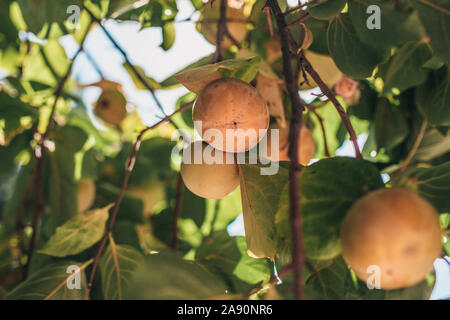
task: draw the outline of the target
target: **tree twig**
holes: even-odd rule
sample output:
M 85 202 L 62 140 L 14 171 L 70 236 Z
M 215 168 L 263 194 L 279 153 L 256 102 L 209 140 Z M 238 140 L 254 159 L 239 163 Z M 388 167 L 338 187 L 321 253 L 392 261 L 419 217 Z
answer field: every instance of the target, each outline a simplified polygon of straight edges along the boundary
M 310 75 L 314 80 L 321 90 L 328 98 L 333 104 L 337 110 L 350 136 L 350 140 L 351 140 L 355 149 L 356 157 L 362 159 L 362 155 L 357 142 L 357 137 L 349 118 L 345 110 L 339 102 L 336 97 L 323 81 L 319 75 L 314 69 L 308 60 L 304 55 L 302 51 L 300 54 L 302 64 L 305 69 Z
M 172 236 L 171 247 L 174 251 L 178 249 L 178 220 L 181 212 L 182 204 L 182 198 L 184 186 L 184 182 L 183 181 L 180 172 L 178 175 L 176 186 L 175 200 L 175 204 L 173 212 L 172 223 Z
M 303 289 L 303 271 L 305 259 L 305 253 L 303 243 L 301 220 L 300 195 L 300 186 L 299 182 L 301 167 L 298 163 L 299 135 L 302 123 L 302 113 L 304 109 L 303 103 L 299 98 L 297 80 L 294 78 L 291 66 L 291 56 L 289 50 L 289 41 L 288 32 L 284 15 L 279 6 L 277 0 L 268 0 L 266 5 L 270 7 L 276 19 L 280 38 L 282 52 L 283 66 L 283 72 L 287 89 L 291 103 L 292 113 L 289 135 L 289 149 L 288 153 L 291 161 L 289 169 L 289 187 L 290 209 L 290 221 L 292 237 L 292 264 L 294 275 L 294 295 L 295 299 L 303 299 L 304 294 Z
M 27 261 L 23 270 L 23 279 L 27 278 L 35 246 L 37 235 L 37 231 L 40 218 L 43 212 L 43 189 L 42 185 L 43 173 L 43 162 L 46 149 L 45 143 L 52 126 L 53 120 L 58 102 L 63 92 L 64 87 L 71 74 L 74 62 L 78 56 L 83 50 L 84 41 L 86 40 L 89 31 L 89 27 L 88 30 L 84 35 L 79 48 L 73 57 L 68 69 L 65 74 L 60 80 L 57 88 L 54 93 L 54 100 L 48 120 L 47 126 L 38 143 L 35 150 L 36 163 L 33 172 L 32 177 L 29 182 L 33 187 L 27 186 L 25 195 L 20 206 L 17 214 L 18 222 L 23 226 L 23 212 L 28 201 L 28 197 L 31 196 L 31 191 L 34 187 L 36 193 L 35 198 L 35 205 L 32 222 L 32 228 L 29 246 L 27 252 Z
M 171 114 L 166 116 L 159 121 L 153 125 L 145 128 L 141 130 L 135 141 L 134 145 L 126 166 L 126 170 L 124 178 L 119 195 L 115 202 L 113 211 L 106 231 L 101 241 L 95 257 L 93 263 L 92 270 L 89 279 L 85 294 L 85 300 L 88 300 L 93 283 L 95 274 L 98 264 L 100 258 L 110 234 L 112 231 L 116 218 L 122 199 L 126 191 L 128 185 L 128 181 L 134 166 L 137 152 L 138 152 L 143 135 L 148 131 L 155 128 L 161 124 L 165 122 L 170 120 L 174 115 L 192 106 L 193 102 L 190 102 L 185 104 Z
M 111 42 L 121 54 L 127 64 L 139 80 L 147 89 L 150 93 L 159 110 L 166 116 L 166 114 L 159 99 L 157 98 L 154 90 L 152 87 L 142 74 L 136 68 L 130 61 L 127 54 L 118 43 L 106 29 L 102 23 L 101 20 L 96 17 L 89 9 L 85 8 L 88 14 L 91 16 L 92 20 L 96 22 L 100 27 Z M 172 124 L 174 122 L 170 121 Z
M 223 58 L 222 53 L 222 42 L 226 32 L 226 20 L 227 4 L 227 0 L 220 0 L 220 14 L 219 19 L 217 23 L 216 46 L 216 50 L 212 62 L 215 63 L 222 61 Z

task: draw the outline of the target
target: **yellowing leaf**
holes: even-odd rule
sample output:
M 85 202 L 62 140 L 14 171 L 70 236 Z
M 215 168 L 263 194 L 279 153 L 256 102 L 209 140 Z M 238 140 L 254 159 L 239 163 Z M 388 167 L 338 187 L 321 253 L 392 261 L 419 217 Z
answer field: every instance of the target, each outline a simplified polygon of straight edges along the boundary
M 108 218 L 108 210 L 112 207 L 113 203 L 103 208 L 91 210 L 84 213 L 80 213 L 56 229 L 56 231 L 42 249 L 38 251 L 39 253 L 59 257 L 77 254 L 92 246 L 101 239 L 105 232 L 105 225 Z

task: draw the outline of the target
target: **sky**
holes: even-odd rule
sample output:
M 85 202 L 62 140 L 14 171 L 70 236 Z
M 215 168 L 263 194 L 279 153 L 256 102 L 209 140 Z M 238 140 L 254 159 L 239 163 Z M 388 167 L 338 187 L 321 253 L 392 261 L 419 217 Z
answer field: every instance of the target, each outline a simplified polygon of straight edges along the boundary
M 163 51 L 159 46 L 162 40 L 160 28 L 149 28 L 139 31 L 140 27 L 137 23 L 128 22 L 120 23 L 113 21 L 106 21 L 105 27 L 125 51 L 133 64 L 144 69 L 147 75 L 159 81 L 163 80 L 189 64 L 214 52 L 216 48 L 206 41 L 195 29 L 194 22 L 176 23 L 176 39 L 172 48 L 168 51 Z M 95 61 L 106 78 L 122 84 L 128 101 L 135 106 L 145 125 L 150 125 L 160 120 L 161 114 L 158 110 L 148 91 L 136 89 L 129 75 L 122 66 L 124 59 L 107 38 L 99 27 L 95 27 L 90 33 L 85 43 L 84 48 Z M 437 282 L 430 299 L 441 299 L 450 297 L 450 266 L 442 259 L 437 259 L 435 263 Z M 81 54 L 74 63 L 73 76 L 79 82 L 83 84 L 93 83 L 100 80 L 100 76 L 89 62 L 85 54 Z M 189 91 L 181 87 L 176 89 L 156 92 L 157 97 L 161 102 L 166 113 L 173 112 L 176 100 Z M 83 91 L 83 99 L 91 116 L 92 116 L 92 105 L 100 94 L 100 90 L 96 88 L 88 88 Z M 179 4 L 178 20 L 189 17 L 194 10 L 189 0 L 181 0 Z M 66 50 L 69 57 L 73 56 L 78 47 L 74 40 L 68 35 L 59 40 Z M 228 230 L 231 235 L 244 235 L 242 214 L 229 226 Z M 354 156 L 354 151 L 350 142 L 346 141 L 336 154 L 342 156 Z M 367 135 L 362 135 L 357 138 L 361 148 L 367 139 Z M 310 94 L 301 96 L 307 101 L 314 97 Z M 92 121 L 101 127 L 102 125 L 93 116 Z M 294 5 L 298 1 L 288 1 Z M 385 181 L 389 178 L 383 175 Z

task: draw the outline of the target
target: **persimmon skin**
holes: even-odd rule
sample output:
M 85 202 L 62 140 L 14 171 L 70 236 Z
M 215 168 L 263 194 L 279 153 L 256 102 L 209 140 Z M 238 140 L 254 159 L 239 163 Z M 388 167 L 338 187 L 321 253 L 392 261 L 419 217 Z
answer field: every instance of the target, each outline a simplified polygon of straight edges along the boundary
M 237 79 L 223 78 L 214 81 L 208 84 L 200 93 L 195 102 L 193 109 L 193 117 L 195 128 L 205 142 L 211 145 L 215 148 L 227 152 L 243 152 L 248 150 L 253 147 L 264 137 L 269 125 L 269 112 L 265 101 L 256 89 L 247 83 Z M 221 139 L 217 139 L 214 135 L 220 135 Z M 230 136 L 227 140 L 227 132 Z
M 269 128 L 268 133 L 265 139 L 267 139 L 267 151 L 266 156 L 272 161 L 290 161 L 288 153 L 289 147 L 289 125 L 281 129 L 278 125 L 274 125 Z M 307 165 L 315 154 L 316 146 L 311 131 L 307 127 L 303 125 L 300 130 L 298 145 L 298 154 L 299 164 L 303 165 Z M 279 129 L 279 144 L 278 153 L 272 153 L 272 148 L 271 129 Z
M 95 196 L 96 190 L 94 182 L 90 179 L 83 179 L 79 181 L 78 180 L 77 193 L 77 211 L 80 212 L 84 212 L 89 209 L 92 205 L 95 199 Z
M 202 155 L 206 148 L 210 148 L 208 150 L 214 157 L 216 156 L 220 159 L 222 163 L 214 163 L 208 164 L 202 156 L 201 163 L 194 162 L 194 154 L 188 155 L 184 154 L 180 172 L 184 183 L 190 191 L 200 197 L 210 199 L 219 199 L 224 197 L 236 189 L 239 184 L 239 170 L 233 156 L 227 159 L 227 154 L 219 150 L 213 148 L 205 143 L 200 141 L 197 141 L 190 145 L 190 152 L 201 144 L 201 149 Z M 191 161 L 186 161 L 191 155 Z M 229 159 L 232 159 L 231 164 Z
M 371 274 L 367 272 L 367 268 L 372 265 L 380 267 L 380 283 L 381 289 L 389 290 L 413 286 L 423 280 L 432 269 L 434 260 L 441 254 L 441 231 L 438 214 L 430 203 L 415 193 L 398 188 L 376 190 L 366 195 L 356 202 L 347 214 L 341 229 L 341 242 L 343 257 L 356 274 L 359 279 L 366 281 Z
M 105 122 L 111 125 L 116 126 L 120 124 L 122 120 L 126 117 L 127 113 L 126 108 L 126 99 L 122 93 L 118 90 L 104 90 L 100 96 L 95 106 L 95 115 L 97 116 Z

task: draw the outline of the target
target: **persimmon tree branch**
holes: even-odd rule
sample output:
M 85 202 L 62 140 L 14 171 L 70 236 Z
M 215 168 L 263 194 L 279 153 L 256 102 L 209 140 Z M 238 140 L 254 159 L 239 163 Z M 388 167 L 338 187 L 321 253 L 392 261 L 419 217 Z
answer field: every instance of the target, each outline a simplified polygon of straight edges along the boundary
M 303 53 L 302 51 L 300 54 L 300 60 L 303 66 L 307 73 L 309 73 L 321 90 L 328 98 L 333 104 L 337 110 L 349 134 L 355 150 L 356 157 L 362 159 L 362 155 L 357 142 L 357 137 L 349 118 L 345 110 L 339 102 L 336 97 L 333 93 L 323 81 L 319 75 L 315 70 Z
M 291 102 L 292 116 L 290 124 L 289 139 L 289 149 L 288 154 L 291 161 L 289 169 L 289 187 L 290 209 L 290 221 L 292 237 L 292 264 L 294 275 L 294 299 L 303 299 L 304 295 L 303 288 L 303 273 L 305 258 L 305 252 L 303 242 L 301 223 L 300 192 L 300 183 L 299 183 L 301 167 L 298 160 L 299 139 L 299 135 L 302 123 L 302 113 L 305 107 L 299 97 L 297 80 L 294 77 L 291 65 L 291 57 L 289 49 L 289 40 L 288 31 L 284 15 L 279 6 L 277 0 L 267 0 L 266 5 L 270 8 L 276 19 L 281 44 L 283 65 L 283 71 L 286 87 Z
M 99 260 L 109 237 L 113 229 L 114 225 L 120 205 L 125 194 L 128 184 L 129 179 L 135 164 L 137 152 L 138 152 L 142 139 L 143 135 L 148 131 L 155 128 L 161 124 L 165 122 L 170 120 L 174 115 L 192 106 L 193 102 L 190 102 L 185 104 L 171 114 L 166 116 L 152 126 L 147 127 L 140 131 L 133 145 L 132 151 L 128 159 L 126 166 L 126 170 L 119 195 L 115 202 L 108 226 L 102 239 L 93 262 L 92 270 L 89 279 L 85 294 L 85 300 L 89 300 L 90 291 L 92 287 L 96 270 L 98 265 Z
M 126 63 L 130 68 L 135 75 L 139 80 L 146 88 L 150 93 L 159 110 L 166 116 L 166 114 L 159 99 L 156 96 L 154 89 L 141 73 L 136 68 L 130 61 L 127 54 L 124 50 L 112 36 L 102 23 L 102 21 L 95 16 L 89 9 L 85 8 L 86 12 L 91 16 L 92 20 L 96 22 L 114 46 L 120 52 L 124 59 Z
M 223 58 L 222 53 L 222 42 L 227 30 L 226 23 L 226 22 L 227 0 L 214 0 L 216 1 L 220 1 L 220 6 L 219 10 L 220 14 L 219 19 L 217 23 L 216 46 L 216 51 L 213 57 L 213 61 L 211 62 L 216 63 L 222 61 Z
M 22 236 L 23 227 L 24 213 L 34 188 L 35 191 L 35 203 L 32 221 L 32 225 L 30 241 L 27 252 L 27 260 L 22 273 L 23 279 L 27 278 L 35 246 L 37 235 L 37 231 L 40 218 L 43 212 L 43 188 L 42 184 L 43 174 L 43 161 L 46 151 L 46 140 L 51 129 L 58 102 L 63 92 L 65 85 L 71 74 L 74 62 L 79 55 L 83 50 L 83 46 L 89 31 L 89 27 L 81 40 L 79 48 L 73 57 L 68 69 L 64 75 L 59 81 L 58 85 L 53 95 L 54 99 L 46 128 L 44 132 L 41 136 L 36 147 L 34 155 L 36 160 L 35 166 L 33 169 L 32 176 L 26 188 L 26 192 L 22 200 L 16 215 L 16 225 L 19 230 L 19 236 Z

